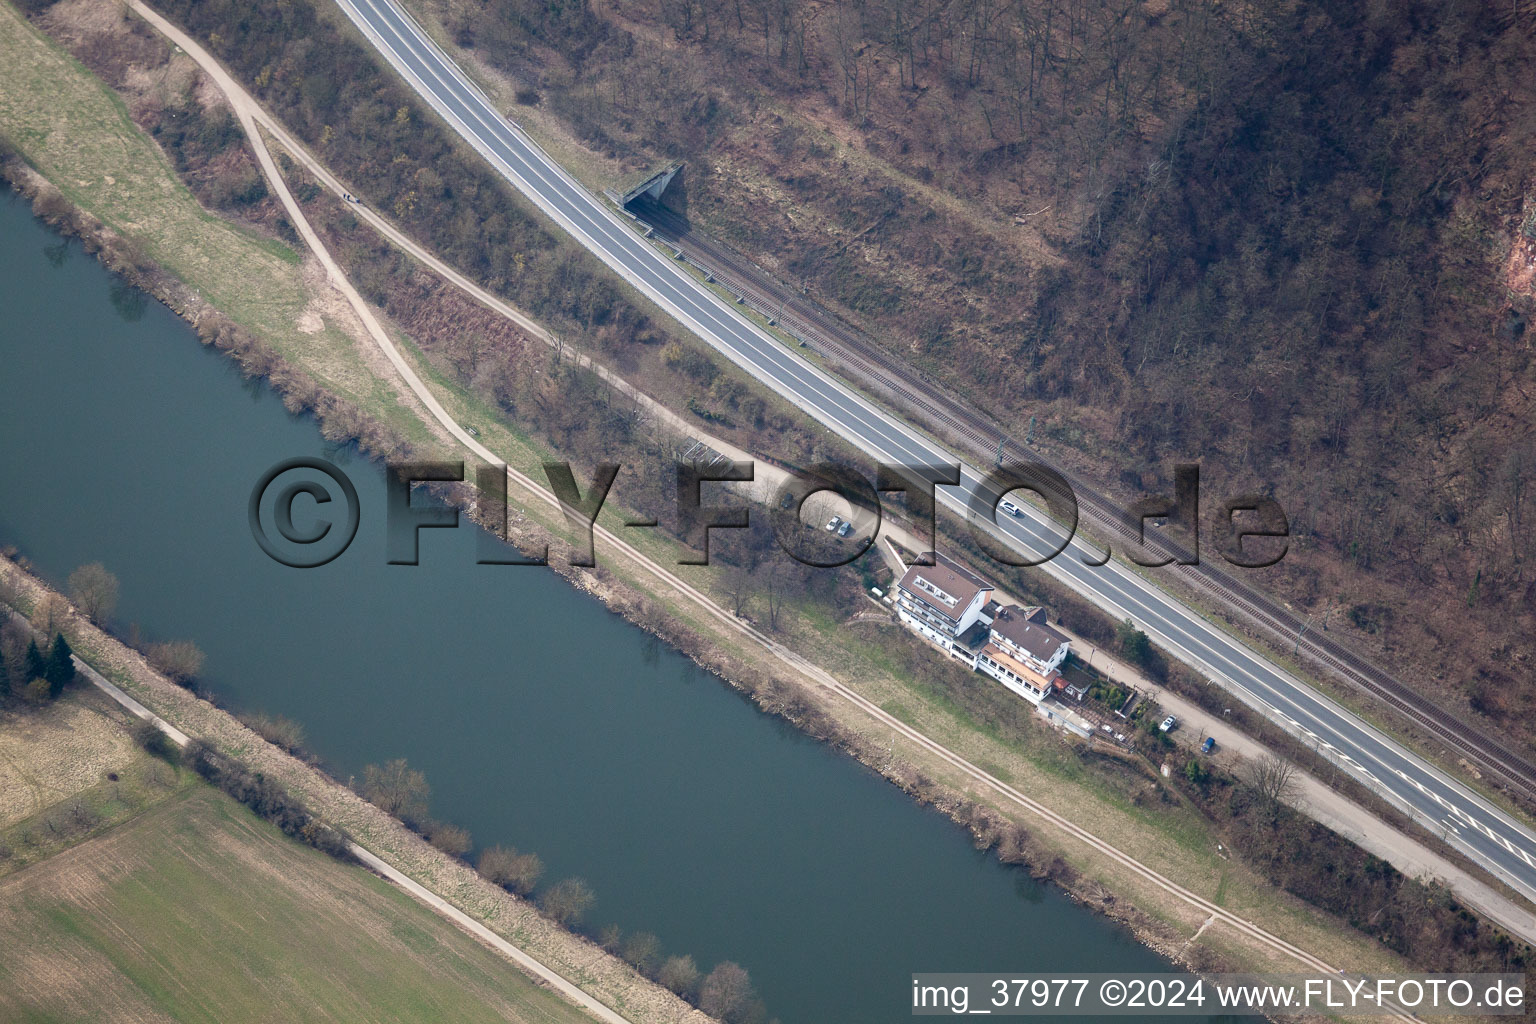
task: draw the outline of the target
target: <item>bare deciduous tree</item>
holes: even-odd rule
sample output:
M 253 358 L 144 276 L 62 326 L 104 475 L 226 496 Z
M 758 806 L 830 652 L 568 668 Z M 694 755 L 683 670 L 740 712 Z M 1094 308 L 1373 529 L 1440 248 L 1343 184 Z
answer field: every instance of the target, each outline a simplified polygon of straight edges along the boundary
M 725 961 L 716 966 L 702 982 L 699 989 L 699 1010 L 728 1024 L 740 1024 L 748 1019 L 757 1001 L 755 993 L 747 971 L 739 965 L 731 961 Z
M 699 981 L 700 973 L 692 957 L 687 955 L 669 957 L 665 960 L 658 971 L 656 980 L 662 985 L 678 995 L 683 995 L 692 991 Z
M 422 772 L 410 768 L 405 758 L 396 758 L 382 766 L 371 764 L 365 767 L 362 795 L 385 812 L 405 820 L 421 816 L 425 811 L 430 789 Z
M 174 682 L 184 685 L 196 679 L 203 669 L 205 657 L 198 645 L 188 641 L 151 644 L 145 654 L 150 663 Z
M 765 572 L 765 595 L 770 629 L 777 631 L 779 627 L 779 617 L 788 594 L 789 584 L 788 575 L 780 565 L 773 565 Z
M 582 878 L 568 878 L 555 883 L 539 896 L 539 905 L 547 916 L 560 925 L 569 926 L 579 921 L 596 901 L 595 893 Z
M 638 932 L 627 937 L 619 944 L 619 955 L 643 974 L 650 976 L 659 962 L 661 949 L 659 939 L 653 934 L 646 932 Z
M 100 622 L 111 616 L 116 607 L 119 591 L 119 581 L 100 561 L 80 566 L 68 576 L 68 586 L 70 597 L 80 611 L 93 621 Z
M 0 604 L 10 608 L 16 608 L 18 599 L 19 589 L 14 578 L 8 574 L 0 572 Z
M 10 675 L 17 691 L 31 680 L 23 676 L 23 668 L 26 662 L 26 651 L 31 638 L 30 631 L 19 621 L 7 619 L 0 624 L 0 660 Z
M 734 614 L 739 617 L 743 615 L 752 591 L 752 585 L 751 574 L 744 569 L 736 567 L 732 567 L 727 571 L 725 584 L 727 594 L 730 598 Z
M 1281 804 L 1287 802 L 1294 792 L 1296 769 L 1292 764 L 1272 754 L 1267 754 L 1257 759 L 1247 762 L 1244 768 L 1244 779 L 1256 792 L 1265 810 L 1273 817 L 1277 817 Z
M 69 611 L 68 603 L 61 595 L 49 593 L 38 602 L 33 611 L 31 618 L 35 631 L 45 637 L 50 637 L 62 633 Z
M 477 865 L 478 872 L 488 880 L 519 895 L 525 895 L 533 890 L 543 872 L 542 860 L 534 853 L 520 853 L 516 848 L 497 845 L 489 848 L 482 852 Z

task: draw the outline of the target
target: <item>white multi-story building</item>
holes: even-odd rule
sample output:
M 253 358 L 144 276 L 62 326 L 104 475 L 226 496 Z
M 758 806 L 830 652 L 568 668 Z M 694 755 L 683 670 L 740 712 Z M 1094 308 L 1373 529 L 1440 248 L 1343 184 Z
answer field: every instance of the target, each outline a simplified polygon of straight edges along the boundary
M 931 554 L 934 566 L 912 566 L 898 583 L 896 609 L 902 623 L 944 651 L 959 655 L 969 663 L 974 664 L 974 654 L 956 642 L 981 621 L 982 611 L 987 606 L 993 586 L 943 555 Z
M 996 610 L 990 625 L 988 641 L 976 656 L 976 668 L 1032 702 L 1039 703 L 1045 696 L 1061 686 L 1062 677 L 1059 668 L 1069 652 L 1070 640 L 1045 624 L 1045 609 L 1004 606 Z
M 934 566 L 912 566 L 897 585 L 895 605 L 900 622 L 955 658 L 998 681 L 1013 692 L 1035 704 L 1064 685 L 1059 668 L 1069 652 L 1070 639 L 1047 625 L 1043 607 L 1020 608 L 991 601 L 992 585 L 945 556 L 933 554 Z

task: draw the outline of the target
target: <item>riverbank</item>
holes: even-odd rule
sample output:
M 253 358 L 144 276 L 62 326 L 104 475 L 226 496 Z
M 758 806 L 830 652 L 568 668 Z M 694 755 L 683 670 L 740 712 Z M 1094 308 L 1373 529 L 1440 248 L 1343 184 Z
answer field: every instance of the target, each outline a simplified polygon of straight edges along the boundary
M 1101 835 L 1111 835 L 1140 860 L 1155 863 L 1159 871 L 1234 902 L 1247 914 L 1252 907 L 1279 918 L 1300 943 L 1355 966 L 1372 960 L 1369 945 L 1322 939 L 1337 923 L 1314 920 L 1308 910 L 1268 893 L 1237 867 L 1220 862 L 1189 808 L 1149 809 L 1135 806 L 1116 775 L 1102 776 L 1074 761 L 1078 755 L 1048 734 L 1040 746 L 1021 753 L 997 738 L 980 734 L 919 679 L 902 676 L 899 666 L 859 660 L 898 640 L 882 635 L 867 643 L 852 640 L 836 627 L 818 634 L 798 622 L 787 631 L 793 640 L 832 648 L 834 671 L 860 693 L 872 694 L 877 705 L 900 708 L 897 718 L 917 724 L 999 776 L 1057 806 Z M 742 656 L 741 636 L 720 620 L 636 582 L 635 570 L 617 564 L 613 571 L 575 573 L 581 584 L 665 635 L 706 665 L 759 696 L 760 703 L 801 723 L 813 734 L 833 739 L 913 793 L 927 797 L 989 841 L 996 841 L 1002 824 L 1035 820 L 954 767 L 892 732 L 890 726 L 790 677 L 762 672 L 762 658 Z M 1029 859 L 1038 865 L 1063 864 L 1056 874 L 1087 901 L 1119 911 L 1128 901 L 1156 908 L 1136 925 L 1146 939 L 1176 950 L 1205 923 L 1206 916 L 1168 899 L 1168 894 L 1146 880 L 1128 877 L 1114 861 L 1083 851 L 1056 834 L 1032 835 Z M 1230 946 L 1232 956 L 1252 956 L 1235 935 L 1231 944 L 1216 931 L 1203 934 L 1201 952 Z M 667 625 L 676 613 L 687 625 Z
M 389 815 L 311 765 L 266 741 L 229 713 L 190 693 L 153 668 L 143 657 L 71 609 L 57 626 L 79 657 L 109 681 L 186 736 L 195 737 L 281 784 L 312 813 L 344 832 L 380 860 L 375 869 L 395 871 L 532 956 L 632 1022 L 708 1024 L 710 1019 L 591 941 L 559 927 L 537 912 L 532 905 L 483 879 L 465 863 L 438 850 Z M 0 591 L 11 597 L 22 615 L 28 615 L 51 596 L 67 605 L 59 594 L 8 559 L 0 559 Z
M 527 974 L 508 970 L 496 955 L 363 867 L 311 850 L 178 765 L 136 743 L 138 720 L 94 687 L 79 681 L 45 704 L 0 700 L 0 940 L 8 952 L 0 992 L 0 1020 L 354 1020 L 416 1024 L 425 1005 L 459 1024 L 591 1024 L 591 1017 Z

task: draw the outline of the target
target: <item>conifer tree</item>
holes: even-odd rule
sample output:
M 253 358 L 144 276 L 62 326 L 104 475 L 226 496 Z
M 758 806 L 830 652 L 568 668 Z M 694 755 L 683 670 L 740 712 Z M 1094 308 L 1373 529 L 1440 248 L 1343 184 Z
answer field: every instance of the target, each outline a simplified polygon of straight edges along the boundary
M 28 645 L 25 657 L 25 670 L 23 684 L 28 683 L 37 678 L 44 678 L 46 669 L 45 660 L 34 639 Z
M 49 696 L 55 699 L 59 696 L 66 685 L 73 681 L 76 671 L 71 659 L 72 651 L 62 634 L 57 634 L 44 667 L 43 678 L 49 683 Z

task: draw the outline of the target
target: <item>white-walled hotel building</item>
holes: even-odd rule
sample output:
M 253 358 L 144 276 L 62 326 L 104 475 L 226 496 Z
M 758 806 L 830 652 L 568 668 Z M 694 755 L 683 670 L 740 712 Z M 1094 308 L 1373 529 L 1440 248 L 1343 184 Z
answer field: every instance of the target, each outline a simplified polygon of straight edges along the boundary
M 895 605 L 899 621 L 935 646 L 999 682 L 1035 705 L 1055 690 L 1065 688 L 1059 668 L 1069 652 L 1070 639 L 1047 625 L 1044 609 L 1000 605 L 991 599 L 993 585 L 943 555 L 932 554 L 933 566 L 912 566 L 898 583 Z

